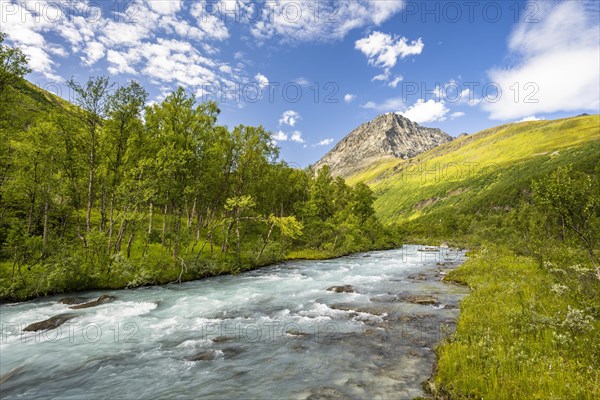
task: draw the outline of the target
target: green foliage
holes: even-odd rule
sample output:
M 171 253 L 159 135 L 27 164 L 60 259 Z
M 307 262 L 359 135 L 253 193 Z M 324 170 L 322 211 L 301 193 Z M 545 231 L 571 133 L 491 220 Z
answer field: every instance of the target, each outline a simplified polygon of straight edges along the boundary
M 333 179 L 326 168 L 316 175 L 310 170 L 296 169 L 276 160 L 279 150 L 272 145 L 270 134 L 261 127 L 237 126 L 232 129 L 216 124 L 219 110 L 215 102 L 197 104 L 195 97 L 180 87 L 160 103 L 145 107 L 147 93 L 138 83 L 132 82 L 112 92 L 112 83 L 105 77 L 95 77 L 81 85 L 71 80 L 69 84 L 76 94 L 78 108 L 66 105 L 39 90 L 14 84 L 11 89 L 24 99 L 52 99 L 22 124 L 14 119 L 10 135 L 3 136 L 0 145 L 11 150 L 2 161 L 7 167 L 0 183 L 0 299 L 22 299 L 60 292 L 99 288 L 117 288 L 176 282 L 227 273 L 235 273 L 288 258 L 307 250 L 327 257 L 395 245 L 394 240 L 374 216 L 372 191 L 363 183 L 351 188 L 342 179 Z
M 20 78 L 21 78 L 31 71 L 27 64 L 27 58 L 19 48 L 14 48 L 3 44 L 6 34 L 0 31 L 0 97 L 4 94 L 6 88 Z

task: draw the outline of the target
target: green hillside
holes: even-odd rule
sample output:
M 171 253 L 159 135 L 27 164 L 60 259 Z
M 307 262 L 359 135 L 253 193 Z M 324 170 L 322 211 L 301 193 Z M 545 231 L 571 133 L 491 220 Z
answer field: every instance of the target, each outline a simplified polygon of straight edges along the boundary
M 437 228 L 439 234 L 456 234 L 457 227 L 463 234 L 467 231 L 471 219 L 477 216 L 499 213 L 509 210 L 515 205 L 521 191 L 529 187 L 533 179 L 545 176 L 559 166 L 573 164 L 576 168 L 591 171 L 600 158 L 600 115 L 592 115 L 549 121 L 540 121 L 508 124 L 486 130 L 476 134 L 460 138 L 452 142 L 435 148 L 411 160 L 387 160 L 349 179 L 350 184 L 363 180 L 370 185 L 376 195 L 375 209 L 382 220 L 389 223 L 421 220 L 430 222 L 429 229 Z M 463 216 L 460 227 L 456 225 L 459 214 Z

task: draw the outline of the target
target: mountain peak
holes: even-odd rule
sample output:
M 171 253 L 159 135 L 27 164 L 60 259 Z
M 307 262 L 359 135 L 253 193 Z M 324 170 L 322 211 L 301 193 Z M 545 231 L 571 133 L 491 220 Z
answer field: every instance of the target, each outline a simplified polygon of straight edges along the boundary
M 334 176 L 348 177 L 376 162 L 386 158 L 408 159 L 416 156 L 438 145 L 451 141 L 453 138 L 438 128 L 427 128 L 420 125 L 399 114 L 392 112 L 379 115 L 371 121 L 361 125 L 351 132 L 320 160 L 314 166 L 318 169 L 328 164 Z

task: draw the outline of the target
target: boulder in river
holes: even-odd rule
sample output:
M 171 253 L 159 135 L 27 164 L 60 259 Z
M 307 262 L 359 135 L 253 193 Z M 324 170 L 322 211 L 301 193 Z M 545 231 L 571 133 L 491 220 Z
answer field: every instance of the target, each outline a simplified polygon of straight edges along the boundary
M 311 394 L 306 400 L 337 400 L 350 399 L 352 398 L 347 396 L 343 393 L 334 388 L 328 387 L 319 387 L 321 388 L 314 389 Z
M 59 303 L 67 305 L 75 305 L 85 303 L 91 300 L 89 298 L 79 297 L 66 297 L 58 300 L 58 304 Z
M 219 343 L 233 341 L 237 339 L 235 337 L 227 336 L 218 336 L 212 339 L 212 341 L 216 343 Z
M 106 295 L 102 295 L 95 300 L 90 302 L 85 303 L 70 307 L 72 309 L 81 309 L 93 307 L 100 305 L 113 300 L 116 299 L 114 296 Z
M 399 299 L 402 301 L 407 302 L 415 304 L 428 305 L 437 305 L 440 303 L 438 299 L 432 296 L 428 295 L 407 295 L 409 296 L 404 296 Z
M 75 318 L 76 314 L 59 314 L 61 315 L 54 316 L 48 319 L 39 322 L 33 323 L 29 325 L 22 330 L 26 331 L 32 331 L 34 332 L 44 330 L 50 330 L 55 329 L 71 319 Z
M 327 288 L 327 291 L 331 291 L 337 293 L 354 293 L 356 292 L 355 288 L 351 285 L 347 284 L 343 285 L 337 286 L 334 286 Z
M 371 314 L 377 316 L 382 316 L 390 312 L 384 305 L 369 305 L 341 304 L 333 304 L 329 306 L 332 309 L 336 310 L 352 312 L 361 313 L 366 313 Z
M 192 356 L 186 358 L 187 361 L 212 361 L 218 358 L 219 354 L 218 355 L 217 351 L 211 350 L 207 350 L 209 351 L 202 351 Z

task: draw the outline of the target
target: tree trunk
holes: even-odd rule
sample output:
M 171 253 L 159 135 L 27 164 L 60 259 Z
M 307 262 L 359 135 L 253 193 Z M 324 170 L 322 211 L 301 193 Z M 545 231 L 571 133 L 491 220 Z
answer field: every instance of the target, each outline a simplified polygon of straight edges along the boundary
M 29 213 L 28 220 L 28 224 L 27 233 L 30 234 L 32 233 L 33 223 L 33 216 L 35 209 L 35 195 L 31 197 L 31 199 Z
M 92 144 L 92 148 L 90 154 L 89 168 L 88 187 L 88 197 L 86 219 L 86 230 L 88 233 L 91 229 L 91 218 L 93 202 L 93 190 L 94 178 L 95 150 L 95 146 L 96 145 Z
M 182 212 L 183 211 L 180 207 L 178 214 L 177 212 L 177 217 L 175 225 L 175 237 L 174 244 L 173 257 L 176 261 L 178 257 L 179 244 L 179 240 L 180 228 L 181 224 Z
M 127 259 L 131 258 L 130 257 L 132 245 L 134 241 L 135 233 L 135 224 L 133 224 L 132 227 L 130 236 L 128 241 L 126 253 Z
M 110 255 L 110 251 L 112 244 L 112 239 L 114 223 L 114 194 L 112 194 L 111 197 L 109 215 L 108 236 L 108 252 Z
M 153 203 L 151 202 L 149 206 L 149 219 L 148 230 L 148 234 L 149 236 L 152 232 L 153 226 Z
M 166 243 L 166 239 L 167 223 L 167 219 L 168 207 L 166 204 L 164 207 L 163 219 L 162 236 L 162 245 L 164 246 Z
M 115 243 L 115 254 L 119 253 L 121 249 L 121 246 L 122 240 L 125 234 L 127 229 L 127 225 L 128 221 L 124 220 L 121 224 L 120 231 L 118 235 L 117 239 Z
M 99 228 L 102 233 L 106 228 L 106 220 L 107 222 L 106 213 L 106 190 L 103 183 L 102 187 L 101 208 L 100 210 L 101 216 L 100 224 Z
M 45 247 L 47 245 L 48 237 L 48 221 L 49 203 L 47 199 L 46 200 L 44 206 L 43 227 L 43 243 Z
M 197 204 L 197 197 L 195 197 L 194 200 L 191 211 L 188 215 L 188 219 L 187 223 L 188 229 L 192 224 L 192 222 L 195 215 Z
M 273 222 L 270 227 L 268 234 L 264 241 L 263 245 L 256 259 L 258 261 L 262 255 L 267 245 L 273 230 L 275 223 Z

